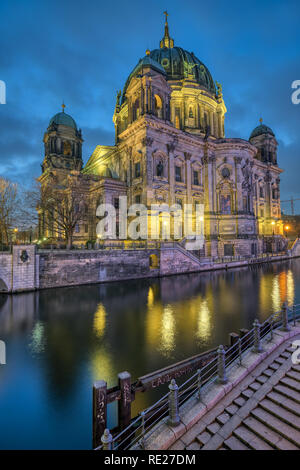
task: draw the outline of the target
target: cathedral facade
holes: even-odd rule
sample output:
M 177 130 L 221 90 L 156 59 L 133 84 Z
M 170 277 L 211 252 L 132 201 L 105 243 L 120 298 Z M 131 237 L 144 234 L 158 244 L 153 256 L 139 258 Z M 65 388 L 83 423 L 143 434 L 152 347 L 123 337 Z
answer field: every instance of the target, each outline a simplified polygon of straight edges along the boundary
M 204 256 L 214 256 L 253 255 L 265 252 L 280 251 L 284 248 L 284 243 L 280 204 L 280 176 L 282 172 L 277 163 L 277 143 L 274 132 L 261 122 L 252 132 L 249 140 L 225 137 L 224 123 L 226 111 L 221 84 L 214 82 L 208 69 L 194 54 L 174 45 L 174 41 L 170 36 L 166 14 L 165 30 L 158 49 L 147 50 L 145 57 L 140 60 L 127 79 L 123 91 L 118 93 L 113 118 L 115 129 L 115 146 L 97 146 L 84 168 L 82 158 L 82 136 L 73 118 L 63 111 L 52 118 L 44 137 L 45 153 L 40 180 L 42 187 L 55 187 L 64 192 L 76 190 L 79 200 L 86 208 L 83 217 L 74 229 L 74 243 L 82 244 L 88 240 L 96 241 L 96 209 L 101 202 L 113 204 L 118 211 L 118 196 L 127 196 L 128 205 L 142 203 L 150 210 L 151 204 L 186 205 L 204 204 Z M 47 214 L 40 211 L 39 233 L 41 238 L 53 243 L 59 239 L 57 232 L 46 224 Z

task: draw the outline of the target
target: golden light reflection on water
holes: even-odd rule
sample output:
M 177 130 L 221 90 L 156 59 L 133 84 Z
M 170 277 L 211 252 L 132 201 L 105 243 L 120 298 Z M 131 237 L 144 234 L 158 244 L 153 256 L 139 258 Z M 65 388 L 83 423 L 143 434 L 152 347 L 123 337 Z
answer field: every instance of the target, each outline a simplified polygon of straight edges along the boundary
M 101 379 L 105 380 L 110 383 L 112 379 L 115 379 L 114 363 L 111 356 L 108 352 L 107 348 L 103 345 L 96 349 L 93 353 L 91 359 L 91 369 L 93 380 L 97 380 Z
M 202 341 L 205 341 L 210 337 L 211 333 L 211 314 L 209 310 L 208 303 L 208 302 L 205 298 L 201 303 L 198 314 L 198 320 L 197 324 L 196 337 Z
M 171 305 L 166 305 L 163 309 L 162 321 L 161 324 L 161 343 L 159 348 L 164 355 L 169 356 L 172 351 L 174 350 L 175 346 L 175 323 L 174 312 Z
M 277 274 L 266 274 L 261 278 L 260 283 L 260 303 L 261 309 L 267 312 L 270 311 L 277 312 L 281 310 L 283 303 L 287 301 L 289 306 L 293 306 L 295 299 L 295 283 L 293 271 L 289 270 L 287 272 L 283 271 Z
M 280 310 L 281 306 L 281 300 L 280 291 L 279 280 L 278 276 L 275 276 L 272 283 L 272 295 L 271 293 L 272 301 L 272 308 L 274 312 L 276 312 Z
M 102 303 L 100 303 L 95 313 L 94 320 L 93 328 L 96 336 L 100 338 L 104 335 L 106 323 L 106 311 Z
M 212 310 L 209 306 L 213 304 L 210 291 L 204 298 L 201 294 L 186 301 L 180 301 L 172 303 L 163 304 L 160 297 L 157 292 L 150 287 L 148 292 L 147 299 L 146 336 L 146 340 L 151 349 L 158 351 L 166 357 L 171 357 L 178 346 L 177 342 L 191 342 L 194 340 L 204 342 L 208 341 L 212 333 Z M 178 337 L 177 332 L 180 333 Z

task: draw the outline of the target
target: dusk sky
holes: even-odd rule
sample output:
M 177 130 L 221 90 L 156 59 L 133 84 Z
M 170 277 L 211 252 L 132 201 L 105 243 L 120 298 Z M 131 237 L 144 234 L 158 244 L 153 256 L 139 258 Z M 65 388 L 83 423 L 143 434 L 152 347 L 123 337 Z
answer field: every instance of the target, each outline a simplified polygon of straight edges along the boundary
M 194 0 L 181 1 L 155 0 L 144 2 L 135 0 L 130 2 L 91 0 L 0 0 L 0 32 L 1 36 L 0 79 L 5 81 L 7 88 L 7 105 L 0 105 L 0 175 L 27 184 L 40 175 L 43 156 L 43 135 L 52 116 L 60 111 L 63 99 L 67 105 L 66 112 L 73 116 L 84 137 L 83 155 L 85 163 L 97 144 L 109 145 L 114 143 L 114 129 L 112 117 L 116 100 L 116 91 L 123 88 L 127 77 L 146 50 L 158 48 L 164 29 L 163 10 L 168 9 L 170 33 L 176 45 L 193 52 L 209 69 L 214 79 L 222 84 L 225 103 L 228 110 L 225 121 L 226 137 L 239 137 L 247 139 L 260 118 L 273 129 L 279 142 L 278 155 L 279 166 L 286 170 L 282 177 L 282 199 L 300 196 L 300 106 L 291 103 L 291 85 L 294 80 L 300 80 L 300 2 L 269 0 L 247 2 L 218 0 L 213 2 Z

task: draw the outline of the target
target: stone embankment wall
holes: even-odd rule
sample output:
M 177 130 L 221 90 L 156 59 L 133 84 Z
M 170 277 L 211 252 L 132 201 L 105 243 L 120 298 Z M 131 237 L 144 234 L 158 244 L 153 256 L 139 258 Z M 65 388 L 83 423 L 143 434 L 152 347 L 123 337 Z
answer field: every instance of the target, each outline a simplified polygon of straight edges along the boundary
M 112 250 L 64 251 L 40 252 L 40 265 L 39 288 L 45 288 L 78 285 L 129 279 L 133 279 L 159 276 L 159 265 L 154 268 L 151 265 L 150 256 L 159 256 L 158 250 L 120 250 L 114 249 Z
M 65 250 L 41 251 L 37 253 L 36 246 L 31 245 L 13 246 L 13 253 L 0 253 L 0 292 L 19 292 L 38 289 L 89 284 L 104 282 L 173 275 L 175 274 L 196 272 L 240 266 L 248 266 L 249 262 L 247 260 L 214 264 L 205 259 L 201 260 L 180 246 L 165 246 L 160 249 L 140 249 L 122 250 L 118 249 L 104 250 L 79 250 L 69 251 Z M 294 252 L 290 256 L 300 256 L 300 241 L 298 246 L 293 247 Z M 250 262 L 268 262 L 268 259 L 254 260 Z M 290 257 L 279 257 L 273 260 L 279 261 Z

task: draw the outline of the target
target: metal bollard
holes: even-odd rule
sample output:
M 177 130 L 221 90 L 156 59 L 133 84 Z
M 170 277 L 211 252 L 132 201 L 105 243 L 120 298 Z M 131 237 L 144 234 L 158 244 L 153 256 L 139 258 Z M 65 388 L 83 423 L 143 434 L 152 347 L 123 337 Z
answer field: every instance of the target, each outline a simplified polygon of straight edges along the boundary
M 282 309 L 282 324 L 281 331 L 287 332 L 290 331 L 290 328 L 288 324 L 288 313 L 287 302 L 284 302 Z
M 105 429 L 103 436 L 101 438 L 102 446 L 102 450 L 112 450 L 112 445 L 113 439 L 111 434 L 109 430 L 110 429 Z
M 257 353 L 261 353 L 262 352 L 260 336 L 260 324 L 258 320 L 256 319 L 253 324 L 254 334 L 254 341 L 253 352 Z
M 169 393 L 169 415 L 168 424 L 173 427 L 177 426 L 179 424 L 180 420 L 179 414 L 178 397 L 178 387 L 175 381 L 175 379 L 172 379 L 170 384 L 169 387 L 170 392 Z
M 217 352 L 218 356 L 218 383 L 223 384 L 227 383 L 226 371 L 225 356 L 225 351 L 223 345 L 220 345 Z

